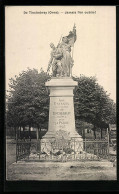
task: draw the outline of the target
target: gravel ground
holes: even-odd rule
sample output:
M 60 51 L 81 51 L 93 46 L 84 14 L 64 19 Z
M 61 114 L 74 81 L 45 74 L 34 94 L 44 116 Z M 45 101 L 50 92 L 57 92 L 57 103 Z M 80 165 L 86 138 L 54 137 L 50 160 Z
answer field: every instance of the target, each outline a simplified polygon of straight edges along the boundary
M 105 162 L 94 161 L 88 162 L 76 162 L 78 161 L 72 162 L 68 162 L 64 163 L 58 162 L 29 162 L 19 161 L 18 163 L 14 163 L 10 165 L 8 171 L 7 176 L 7 180 L 116 180 L 116 168 L 114 167 L 113 166 L 111 162 L 103 161 Z
M 16 145 L 14 140 L 10 140 L 12 141 L 8 140 L 6 146 L 6 163 L 7 167 L 11 164 L 16 161 Z

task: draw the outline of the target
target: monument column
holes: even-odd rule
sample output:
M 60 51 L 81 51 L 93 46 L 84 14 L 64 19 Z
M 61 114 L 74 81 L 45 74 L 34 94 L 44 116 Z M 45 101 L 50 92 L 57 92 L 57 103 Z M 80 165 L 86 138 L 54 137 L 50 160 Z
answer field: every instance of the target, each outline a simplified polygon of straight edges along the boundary
M 70 31 L 69 35 L 64 37 L 62 37 L 62 42 L 57 45 L 59 46 L 55 47 L 53 43 L 50 44 L 51 49 L 52 47 L 51 57 L 49 61 L 48 66 L 47 73 L 52 65 L 52 74 L 53 76 L 49 82 L 48 80 L 45 84 L 49 91 L 50 101 L 49 116 L 49 120 L 48 131 L 43 138 L 42 141 L 41 145 L 42 153 L 47 153 L 48 156 L 52 153 L 57 154 L 53 152 L 61 153 L 61 149 L 66 152 L 65 148 L 72 150 L 73 153 L 80 152 L 83 148 L 83 143 L 82 138 L 77 132 L 75 126 L 74 104 L 73 97 L 74 96 L 73 91 L 76 86 L 77 86 L 77 82 L 75 81 L 70 77 L 72 69 L 73 64 L 73 60 L 71 56 L 71 47 L 73 47 L 76 40 L 76 28 L 74 24 L 73 30 L 72 32 Z
M 67 132 L 70 137 L 76 137 L 81 138 L 81 136 L 76 132 L 75 123 L 74 106 L 73 95 L 74 97 L 73 91 L 76 86 L 77 86 L 77 82 L 72 80 L 72 78 L 70 77 L 64 78 L 53 78 L 45 84 L 48 87 L 49 91 L 50 101 L 49 116 L 49 120 L 48 131 L 44 137 L 42 138 L 51 138 L 56 136 L 57 131 L 61 130 Z

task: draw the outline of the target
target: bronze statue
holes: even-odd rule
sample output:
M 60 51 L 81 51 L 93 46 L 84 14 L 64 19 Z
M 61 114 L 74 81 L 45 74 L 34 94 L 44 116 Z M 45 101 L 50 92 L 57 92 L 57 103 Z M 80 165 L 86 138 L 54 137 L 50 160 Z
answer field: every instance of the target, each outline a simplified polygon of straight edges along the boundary
M 50 46 L 52 49 L 51 56 L 48 66 L 47 73 L 52 65 L 52 69 L 53 77 L 70 77 L 72 72 L 73 60 L 72 56 L 71 58 L 71 47 L 75 46 L 74 45 L 75 40 L 76 42 L 76 28 L 74 24 L 73 31 L 70 31 L 68 36 L 66 36 L 62 38 L 62 42 L 57 45 L 59 46 L 55 47 L 53 43 L 50 44 Z

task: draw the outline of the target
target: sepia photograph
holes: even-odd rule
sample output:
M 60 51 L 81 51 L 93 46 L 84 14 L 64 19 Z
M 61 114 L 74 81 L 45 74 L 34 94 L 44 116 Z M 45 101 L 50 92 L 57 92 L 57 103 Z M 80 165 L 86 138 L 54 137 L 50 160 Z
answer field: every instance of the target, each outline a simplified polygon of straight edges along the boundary
M 5 100 L 6 108 L 5 112 L 6 136 L 6 180 L 9 181 L 70 181 L 110 181 L 117 180 L 117 142 L 116 133 L 117 129 L 116 120 L 116 6 L 5 6 Z

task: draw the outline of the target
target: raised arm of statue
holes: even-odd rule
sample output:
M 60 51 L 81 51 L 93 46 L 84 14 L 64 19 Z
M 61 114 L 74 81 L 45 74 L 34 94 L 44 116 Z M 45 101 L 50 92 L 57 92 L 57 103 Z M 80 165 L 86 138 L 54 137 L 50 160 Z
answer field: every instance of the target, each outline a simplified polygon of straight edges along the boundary
M 50 46 L 52 49 L 51 53 L 51 57 L 48 63 L 47 73 L 49 71 L 53 61 L 53 50 L 55 50 L 55 47 L 53 43 L 51 43 Z
M 53 53 L 51 51 L 51 57 L 48 63 L 49 64 L 51 64 L 53 60 Z
M 52 55 L 48 63 L 47 73 L 49 71 L 53 60 L 53 59 Z

